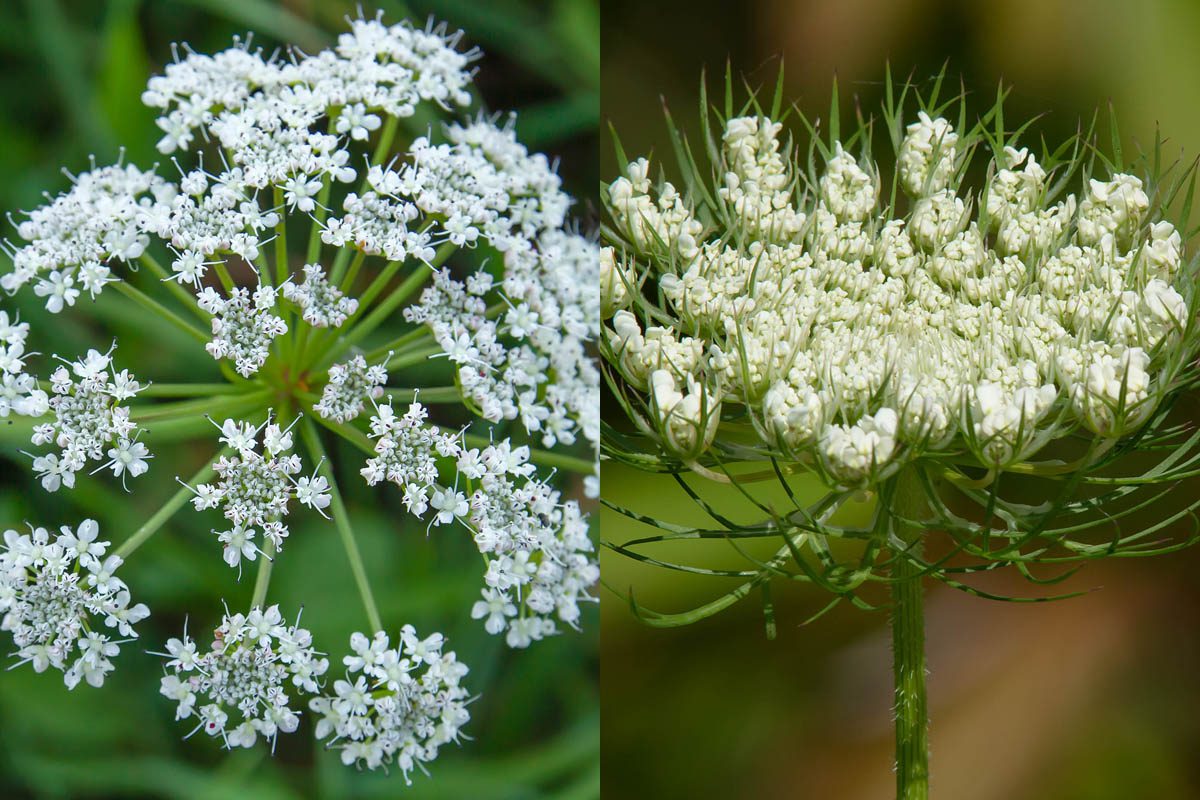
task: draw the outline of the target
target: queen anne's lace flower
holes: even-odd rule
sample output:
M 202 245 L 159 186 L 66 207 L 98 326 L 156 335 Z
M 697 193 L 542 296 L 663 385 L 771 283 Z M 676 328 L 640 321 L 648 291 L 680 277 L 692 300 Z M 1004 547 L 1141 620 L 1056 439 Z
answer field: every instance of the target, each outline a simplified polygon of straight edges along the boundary
M 587 590 L 600 579 L 586 520 L 575 500 L 564 501 L 557 490 L 537 478 L 526 447 L 512 448 L 507 441 L 481 450 L 464 450 L 457 459 L 458 473 L 479 486 L 470 494 L 468 524 L 474 533 L 475 541 L 488 563 L 482 600 L 475 602 L 471 616 L 484 620 L 489 634 L 505 633 L 510 647 L 524 647 L 558 631 L 558 621 L 577 628 L 581 601 L 594 600 Z
M 170 199 L 175 189 L 152 172 L 143 172 L 133 165 L 119 164 L 75 175 L 72 188 L 49 204 L 38 209 L 17 225 L 18 234 L 29 243 L 22 247 L 8 246 L 13 259 L 13 270 L 0 277 L 0 287 L 10 293 L 33 281 L 35 294 L 46 298 L 47 310 L 57 313 L 74 304 L 82 289 L 94 297 L 113 279 L 109 267 L 110 261 L 135 262 L 143 253 L 149 240 L 142 225 L 148 205 Z
M 16 221 L 21 244 L 4 243 L 16 266 L 0 283 L 9 292 L 29 285 L 53 313 L 96 297 L 104 287 L 205 346 L 229 384 L 140 384 L 97 351 L 54 372 L 46 393 L 25 366 L 28 327 L 0 313 L 0 414 L 37 416 L 34 442 L 59 448 L 32 457 L 47 490 L 70 485 L 90 460 L 124 480 L 148 469 L 147 441 L 194 436 L 209 414 L 224 448 L 120 546 L 125 557 L 159 531 L 189 498 L 196 510 L 221 509 L 227 529 L 214 531 L 230 567 L 260 561 L 251 613 L 228 613 L 204 654 L 190 638 L 171 639 L 162 693 L 177 702 L 177 712 L 234 748 L 296 729 L 299 695 L 316 694 L 324 667 L 305 630 L 282 623 L 277 608 L 262 608 L 294 502 L 335 518 L 351 566 L 360 564 L 353 529 L 325 454 L 321 427 L 373 452 L 361 471 L 368 483 L 394 482 L 413 517 L 474 537 L 487 565 L 482 600 L 462 608 L 516 648 L 579 623 L 580 607 L 599 577 L 585 516 L 551 473 L 539 475 L 532 462 L 560 464 L 584 475 L 589 496 L 598 492 L 598 460 L 519 446 L 599 445 L 599 373 L 593 356 L 600 325 L 599 246 L 567 223 L 571 203 L 551 159 L 518 142 L 515 119 L 473 115 L 415 131 L 402 119 L 471 105 L 474 52 L 442 26 L 384 25 L 380 17 L 354 20 L 334 47 L 312 55 L 292 49 L 269 55 L 242 40 L 210 57 L 183 47 L 142 97 L 158 113 L 159 151 L 170 156 L 169 178 L 122 163 L 72 176 L 69 190 Z M 348 665 L 360 675 L 327 699 L 321 725 L 351 762 L 421 768 L 466 720 L 465 667 L 441 650 L 441 636 L 421 641 L 406 627 L 389 659 Z M 409 387 L 431 376 L 428 398 L 465 407 L 443 431 L 417 401 L 398 417 L 387 398 L 389 372 L 420 365 Z M 77 563 L 58 584 L 92 580 L 123 603 L 113 561 L 81 532 Z M 102 678 L 115 643 L 91 637 L 83 667 L 61 666 L 73 680 Z M 382 627 L 366 578 L 356 569 L 356 581 L 373 630 Z M 305 470 L 286 422 L 296 425 L 312 461 Z M 858 174 L 846 169 L 846 202 L 858 202 Z M 64 561 L 41 537 L 47 571 Z M 118 619 L 137 616 L 122 606 L 111 612 Z
M 1030 455 L 1077 423 L 1103 437 L 1120 436 L 1144 422 L 1160 395 L 1152 354 L 1163 345 L 1180 341 L 1189 316 L 1186 288 L 1173 283 L 1181 264 L 1181 236 L 1169 222 L 1148 219 L 1151 200 L 1139 177 L 1121 173 L 1088 182 L 1084 196 L 1048 197 L 1047 170 L 1025 149 L 1002 147 L 978 200 L 957 186 L 959 136 L 946 120 L 921 113 L 898 147 L 898 181 L 911 198 L 907 215 L 879 207 L 879 169 L 861 164 L 835 143 L 815 192 L 796 201 L 777 123 L 754 116 L 727 120 L 721 157 L 726 183 L 719 190 L 730 216 L 708 232 L 671 184 L 651 187 L 648 162 L 637 160 L 609 187 L 608 203 L 627 246 L 604 257 L 611 324 L 606 327 L 604 354 L 630 386 L 648 396 L 644 402 L 664 448 L 692 463 L 713 441 L 722 403 L 746 404 L 758 429 L 789 458 L 819 463 L 841 485 L 871 484 L 893 474 L 899 461 L 948 446 L 956 434 L 985 464 L 999 468 Z M 638 261 L 649 260 L 667 305 L 646 330 L 626 303 L 628 288 L 643 283 Z M 663 324 L 675 317 L 686 336 Z M 615 277 L 618 263 L 631 272 Z
M 444 638 L 436 633 L 421 640 L 412 626 L 402 628 L 397 646 L 392 648 L 388 635 L 378 631 L 372 639 L 359 632 L 350 637 L 353 655 L 344 657 L 348 678 L 333 682 L 333 693 L 310 700 L 310 709 L 319 716 L 315 735 L 340 751 L 344 764 L 365 764 L 370 770 L 396 764 L 409 784 L 413 768 L 422 769 L 437 757 L 440 746 L 459 740 L 461 728 L 469 721 L 468 694 L 460 682 L 469 670 L 452 652 L 443 652 Z
M 486 420 L 519 419 L 527 431 L 540 437 L 546 446 L 575 443 L 577 432 L 594 445 L 599 438 L 599 372 L 586 354 L 599 323 L 599 305 L 595 289 L 598 278 L 599 251 L 593 243 L 579 236 L 555 231 L 544 234 L 528 249 L 511 249 L 506 255 L 507 275 L 498 287 L 487 272 L 479 272 L 464 282 L 454 280 L 446 270 L 435 275 L 434 285 L 425 291 L 420 304 L 405 310 L 406 319 L 429 324 L 445 354 L 458 366 L 458 377 L 464 396 Z M 498 296 L 509 308 L 499 321 L 487 318 L 488 296 Z
M 302 469 L 300 457 L 292 452 L 292 434 L 269 420 L 260 425 L 228 419 L 220 426 L 222 442 L 234 450 L 235 455 L 219 457 L 213 466 L 219 478 L 215 483 L 192 486 L 194 507 L 198 510 L 220 507 L 226 519 L 234 525 L 231 530 L 216 532 L 224 548 L 224 560 L 232 567 L 239 567 L 243 558 L 253 562 L 261 551 L 255 539 L 258 532 L 278 552 L 289 533 L 285 520 L 291 499 L 321 512 L 330 502 L 323 478 L 294 478 Z
M 82 680 L 93 686 L 101 686 L 107 674 L 115 668 L 111 660 L 119 653 L 120 645 L 136 637 L 133 626 L 150 614 L 145 604 L 132 604 L 127 586 L 114 574 L 123 562 L 119 556 L 105 556 L 109 542 L 97 541 L 99 529 L 95 520 L 84 520 L 74 529 L 64 525 L 55 537 L 44 528 L 31 528 L 29 535 L 5 530 L 3 548 L 0 554 L 0 630 L 10 632 L 16 645 L 19 663 L 31 663 L 38 673 L 50 667 L 63 671 L 65 685 L 72 690 Z M 123 638 L 115 639 L 100 627 L 101 621 Z
M 184 632 L 183 639 L 173 638 L 167 642 L 166 673 L 161 680 L 161 694 L 177 703 L 176 720 L 196 718 L 196 730 L 203 729 L 208 736 L 219 737 L 226 748 L 252 747 L 260 735 L 274 744 L 278 734 L 295 732 L 301 711 L 293 706 L 292 695 L 316 693 L 320 688 L 319 678 L 328 670 L 328 660 L 314 649 L 310 632 L 297 624 L 287 625 L 276 604 L 265 608 L 255 607 L 247 614 L 226 614 L 214 633 L 213 645 L 206 651 L 198 651 L 197 643 Z
M 57 491 L 61 486 L 74 487 L 76 473 L 90 461 L 102 461 L 98 469 L 111 468 L 116 477 L 137 477 L 147 471 L 150 455 L 147 447 L 135 439 L 139 428 L 121 402 L 137 395 L 143 387 L 125 370 L 117 372 L 112 365 L 111 354 L 90 350 L 85 358 L 57 367 L 50 380 L 52 391 L 47 404 L 55 420 L 34 426 L 32 440 L 35 445 L 53 444 L 60 452 L 35 456 L 33 465 L 46 491 Z

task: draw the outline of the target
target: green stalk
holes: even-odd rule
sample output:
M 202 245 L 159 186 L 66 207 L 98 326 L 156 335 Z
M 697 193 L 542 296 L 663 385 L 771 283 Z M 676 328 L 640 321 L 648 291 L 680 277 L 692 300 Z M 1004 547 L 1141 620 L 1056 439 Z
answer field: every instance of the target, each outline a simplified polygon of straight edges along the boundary
M 167 270 L 152 256 L 147 253 L 143 253 L 138 260 L 144 265 L 163 283 L 165 283 L 169 291 L 203 321 L 207 322 L 210 318 L 209 314 L 199 307 L 196 297 L 181 286 Z
M 415 395 L 423 404 L 458 403 L 462 401 L 461 392 L 457 386 L 438 386 L 440 387 L 384 388 L 385 396 L 394 397 L 406 401 L 412 401 Z
M 365 318 L 360 322 L 345 336 L 335 342 L 331 352 L 326 352 L 319 362 L 319 366 L 323 368 L 333 361 L 342 353 L 363 339 L 388 318 L 400 304 L 417 292 L 433 273 L 431 266 L 422 264 L 399 286 Z
M 182 485 L 173 496 L 133 534 L 114 551 L 115 555 L 127 560 L 132 553 L 162 527 L 173 514 L 179 510 L 194 493 L 187 487 Z M 193 476 L 188 483 L 193 486 L 207 481 L 214 475 L 213 464 L 214 459 Z
M 131 418 L 138 423 L 160 420 L 165 420 L 225 413 L 253 404 L 264 402 L 273 391 L 269 388 L 263 388 L 253 392 L 225 396 L 220 399 L 203 398 L 131 408 Z
M 384 368 L 390 370 L 394 370 L 419 364 L 424 362 L 435 356 L 442 354 L 443 352 L 440 346 L 434 346 L 408 352 L 395 353 L 388 361 Z
M 256 576 L 250 608 L 261 607 L 265 600 L 270 580 L 275 552 L 273 544 L 268 540 L 262 542 L 265 546 L 259 556 L 260 561 Z
M 382 623 L 367 576 L 363 560 L 349 522 L 349 518 L 343 503 L 330 462 L 320 441 L 319 434 L 310 417 L 306 417 L 302 420 L 301 434 L 314 461 L 321 462 L 321 470 L 328 481 L 331 500 L 330 508 L 344 548 L 373 633 L 382 630 Z
M 371 363 L 385 356 L 390 352 L 397 353 L 401 351 L 411 344 L 425 338 L 433 339 L 433 332 L 426 324 L 409 331 L 390 341 L 368 352 L 365 356 L 366 360 Z
M 138 393 L 138 397 L 211 397 L 212 395 L 241 394 L 250 390 L 256 384 L 249 382 L 238 385 L 223 383 L 153 383 L 146 386 Z
M 323 179 L 323 184 L 317 199 L 317 206 L 314 210 L 313 224 L 310 229 L 309 238 L 306 253 L 306 264 L 317 263 L 320 257 L 322 242 L 320 237 L 322 230 L 322 226 L 327 216 L 327 209 L 332 187 L 331 179 L 326 175 Z
M 924 622 L 921 568 L 915 561 L 921 558 L 923 526 L 910 520 L 922 520 L 927 508 L 919 467 L 909 466 L 896 477 L 891 507 L 893 536 L 906 548 L 904 552 L 895 551 L 891 569 L 893 609 L 892 626 L 895 708 L 896 800 L 927 800 L 929 778 L 928 713 L 926 689 L 926 667 L 924 647 Z
M 125 281 L 116 281 L 111 284 L 117 290 L 143 308 L 160 316 L 180 330 L 184 332 L 206 345 L 210 339 L 209 335 L 177 315 L 155 300 Z
M 283 208 L 284 204 L 283 190 L 279 187 L 275 187 L 273 197 L 275 205 L 279 210 L 279 222 L 276 228 L 275 252 L 276 268 L 276 278 L 275 285 L 281 286 L 288 277 L 290 273 L 288 258 L 287 236 L 286 223 L 287 215 Z
M 343 293 L 349 293 L 367 256 L 365 252 L 359 251 L 354 257 L 344 278 L 341 280 L 340 289 Z

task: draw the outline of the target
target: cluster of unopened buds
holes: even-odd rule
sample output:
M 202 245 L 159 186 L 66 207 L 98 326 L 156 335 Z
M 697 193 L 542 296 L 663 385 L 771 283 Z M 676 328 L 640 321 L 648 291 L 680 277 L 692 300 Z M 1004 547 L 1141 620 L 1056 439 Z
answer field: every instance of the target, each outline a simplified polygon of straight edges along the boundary
M 177 715 L 228 746 L 241 748 L 297 730 L 302 713 L 316 716 L 317 736 L 368 768 L 424 769 L 441 745 L 459 741 L 470 697 L 461 683 L 467 672 L 438 633 L 421 640 L 407 625 L 391 645 L 372 593 L 323 439 L 336 434 L 364 452 L 366 483 L 392 482 L 420 528 L 453 526 L 473 537 L 486 564 L 480 594 L 463 599 L 462 612 L 518 648 L 578 624 L 599 576 L 585 512 L 563 477 L 576 472 L 592 497 L 598 487 L 599 370 L 595 362 L 599 247 L 567 220 L 571 203 L 550 160 L 517 141 L 514 119 L 481 116 L 414 130 L 417 111 L 452 112 L 471 104 L 475 51 L 460 48 L 461 34 L 376 18 L 353 19 L 334 47 L 312 55 L 290 50 L 270 56 L 242 41 L 213 57 L 185 50 L 150 82 L 142 100 L 160 113 L 158 150 L 170 156 L 177 178 L 121 160 L 71 177 L 71 187 L 15 222 L 19 243 L 5 242 L 13 267 L 0 276 L 0 287 L 11 294 L 29 287 L 53 315 L 114 292 L 193 340 L 199 357 L 212 360 L 227 384 L 140 383 L 113 363 L 121 353 L 93 350 L 39 380 L 29 360 L 27 324 L 0 311 L 0 417 L 26 418 L 32 444 L 53 449 L 30 453 L 45 490 L 72 489 L 81 470 L 110 471 L 124 483 L 156 466 L 172 438 L 216 439 L 219 451 L 108 558 L 90 521 L 55 538 L 39 527 L 27 535 L 8 532 L 0 555 L 0 609 L 20 660 L 98 686 L 132 625 L 148 613 L 112 572 L 190 501 L 197 511 L 220 510 L 225 524 L 215 532 L 227 564 L 257 563 L 254 597 L 247 614 L 226 609 L 209 645 L 184 636 L 169 640 L 161 693 L 177 703 Z M 338 529 L 371 628 L 351 638 L 346 679 L 327 686 L 328 660 L 298 623 L 266 601 L 274 562 L 286 563 L 290 513 L 301 505 Z M 387 387 L 399 375 L 443 375 L 441 386 Z M 451 422 L 437 425 L 423 402 L 445 408 Z
M 638 158 L 606 190 L 615 241 L 601 252 L 601 300 L 606 320 L 603 353 L 624 384 L 644 396 L 635 420 L 676 458 L 701 470 L 704 454 L 719 440 L 723 408 L 741 407 L 775 457 L 807 463 L 842 488 L 875 485 L 918 456 L 967 450 L 985 467 L 1001 470 L 1080 428 L 1111 442 L 1143 425 L 1170 385 L 1190 315 L 1191 288 L 1182 281 L 1182 236 L 1171 223 L 1157 218 L 1143 179 L 1122 172 L 1086 178 L 1076 195 L 1013 139 L 962 138 L 949 121 L 923 111 L 906 127 L 896 124 L 898 198 L 875 163 L 835 142 L 820 147 L 825 169 L 810 176 L 784 145 L 781 123 L 760 115 L 727 118 L 720 144 L 719 187 L 682 193 L 666 180 L 652 183 L 650 162 Z M 991 149 L 984 185 L 972 188 L 965 179 L 971 155 Z M 692 204 L 702 195 L 710 199 L 703 214 Z

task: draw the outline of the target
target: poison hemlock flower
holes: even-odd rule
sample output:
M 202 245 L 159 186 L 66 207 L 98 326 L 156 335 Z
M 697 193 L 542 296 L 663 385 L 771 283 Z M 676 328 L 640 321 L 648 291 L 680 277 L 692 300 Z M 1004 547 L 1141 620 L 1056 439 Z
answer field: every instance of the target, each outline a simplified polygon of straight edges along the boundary
M 310 709 L 319 716 L 315 735 L 340 751 L 343 764 L 365 764 L 370 770 L 395 764 L 411 785 L 410 773 L 436 758 L 441 745 L 459 741 L 461 729 L 469 719 L 467 690 L 460 683 L 469 670 L 452 652 L 443 652 L 444 638 L 438 632 L 422 640 L 411 625 L 402 628 L 396 647 L 392 647 L 388 634 L 377 631 L 372 638 L 357 632 L 351 638 L 352 656 L 345 656 L 346 678 L 334 681 L 331 693 L 310 700 Z
M 202 652 L 185 631 L 182 639 L 173 638 L 167 642 L 167 673 L 161 680 L 160 693 L 176 703 L 176 720 L 196 719 L 196 729 L 220 738 L 225 748 L 252 747 L 260 736 L 270 741 L 273 750 L 278 734 L 295 732 L 299 724 L 300 705 L 294 697 L 319 691 L 321 677 L 328 670 L 328 660 L 313 648 L 311 633 L 297 624 L 287 625 L 276 604 L 265 608 L 253 607 L 248 614 L 226 614 L 214 632 L 212 646 Z
M 115 370 L 113 350 L 65 363 L 42 385 L 27 362 L 28 326 L 0 313 L 0 416 L 29 417 L 33 443 L 57 449 L 32 454 L 45 489 L 72 488 L 79 470 L 110 471 L 123 482 L 148 470 L 156 442 L 198 437 L 211 443 L 212 458 L 117 549 L 127 559 L 189 500 L 197 511 L 219 510 L 226 521 L 215 533 L 231 568 L 254 562 L 258 571 L 249 614 L 226 611 L 209 652 L 187 637 L 171 640 L 162 691 L 204 730 L 233 748 L 295 730 L 305 696 L 318 694 L 325 664 L 304 629 L 284 624 L 266 600 L 273 568 L 285 566 L 290 514 L 298 504 L 330 520 L 346 552 L 374 642 L 384 629 L 323 439 L 335 434 L 364 452 L 366 484 L 390 482 L 412 516 L 444 535 L 471 535 L 483 555 L 482 594 L 463 598 L 461 613 L 518 648 L 580 623 L 580 610 L 599 578 L 586 515 L 563 478 L 577 472 L 590 497 L 597 493 L 600 383 L 593 347 L 600 329 L 599 246 L 571 226 L 571 204 L 550 159 L 519 143 L 514 119 L 469 114 L 476 52 L 443 26 L 387 25 L 378 17 L 353 20 L 334 46 L 313 55 L 290 49 L 270 56 L 243 40 L 212 56 L 185 49 L 147 87 L 142 102 L 158 111 L 159 149 L 171 162 L 145 170 L 124 160 L 71 176 L 69 189 L 16 221 L 18 242 L 3 245 L 14 266 L 0 278 L 6 292 L 31 290 L 53 314 L 84 310 L 104 291 L 113 292 L 187 336 L 227 383 L 167 384 Z M 366 713 L 340 688 L 321 714 L 349 763 L 422 769 L 466 722 L 465 667 L 440 650 L 440 637 L 418 642 L 405 626 L 390 673 L 354 668 L 370 686 Z M 436 126 L 409 120 L 420 111 L 456 117 Z M 413 400 L 402 417 L 391 409 L 394 399 Z
M 132 604 L 128 587 L 114 574 L 124 561 L 117 555 L 106 556 L 108 541 L 97 541 L 99 530 L 96 521 L 86 519 L 74 529 L 64 526 L 56 536 L 40 526 L 25 534 L 7 529 L 0 558 L 0 629 L 10 633 L 17 648 L 18 664 L 31 663 L 37 673 L 52 667 L 63 672 L 65 685 L 73 690 L 82 680 L 96 688 L 115 667 L 111 659 L 119 654 L 120 646 L 137 637 L 132 627 L 150 614 L 146 604 Z
M 226 519 L 232 523 L 232 529 L 216 533 L 224 547 L 224 560 L 232 567 L 239 567 L 243 558 L 252 561 L 263 552 L 256 540 L 256 534 L 269 543 L 268 558 L 281 550 L 290 532 L 283 518 L 287 516 L 289 503 L 293 499 L 323 514 L 330 501 L 327 493 L 318 490 L 326 485 L 324 477 L 294 478 L 302 469 L 300 457 L 292 452 L 293 438 L 291 431 L 269 421 L 256 425 L 227 418 L 219 428 L 222 442 L 234 451 L 234 456 L 220 456 L 212 467 L 219 479 L 214 484 L 204 483 L 189 488 L 194 494 L 192 502 L 197 511 L 220 507 Z

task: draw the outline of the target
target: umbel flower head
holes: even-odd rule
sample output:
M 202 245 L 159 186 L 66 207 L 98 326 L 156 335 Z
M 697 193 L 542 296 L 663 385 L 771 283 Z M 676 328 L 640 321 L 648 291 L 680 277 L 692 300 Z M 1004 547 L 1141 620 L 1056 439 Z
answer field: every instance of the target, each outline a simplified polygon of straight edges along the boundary
M 329 662 L 313 649 L 311 634 L 306 629 L 286 624 L 276 604 L 264 609 L 255 606 L 247 615 L 227 613 L 214 632 L 212 646 L 202 653 L 185 631 L 182 639 L 171 638 L 167 644 L 167 673 L 161 680 L 161 694 L 177 703 L 176 720 L 197 718 L 197 727 L 210 736 L 219 737 L 226 748 L 251 747 L 260 735 L 274 743 L 279 733 L 293 733 L 299 725 L 299 708 L 293 708 L 290 693 L 313 693 L 319 689 L 318 679 L 326 672 Z
M 479 592 L 462 597 L 460 613 L 517 648 L 580 624 L 580 609 L 599 577 L 585 513 L 566 478 L 577 472 L 591 497 L 597 490 L 600 373 L 593 354 L 600 324 L 598 243 L 577 231 L 554 162 L 519 142 L 514 118 L 471 111 L 476 52 L 442 25 L 385 24 L 381 17 L 352 19 L 333 47 L 314 54 L 288 49 L 269 54 L 241 40 L 211 57 L 184 47 L 141 97 L 156 113 L 166 165 L 92 164 L 46 204 L 15 218 L 16 241 L 3 243 L 13 267 L 0 273 L 0 289 L 34 294 L 52 314 L 87 311 L 95 298 L 111 292 L 191 338 L 197 360 L 226 383 L 159 383 L 116 367 L 113 347 L 66 362 L 40 384 L 26 348 L 38 331 L 0 311 L 0 417 L 21 416 L 11 428 L 50 450 L 31 454 L 45 490 L 72 489 L 81 468 L 132 478 L 168 459 L 159 444 L 201 438 L 211 455 L 117 551 L 126 560 L 187 504 L 225 517 L 216 533 L 228 565 L 257 564 L 251 611 L 244 615 L 227 609 L 210 652 L 199 653 L 189 637 L 171 641 L 162 691 L 211 735 L 233 748 L 291 731 L 326 667 L 305 630 L 285 623 L 266 601 L 274 568 L 284 568 L 292 513 L 315 512 L 340 540 L 369 624 L 368 640 L 384 630 L 325 440 L 337 436 L 363 453 L 354 469 L 370 484 L 387 483 L 414 520 L 395 535 L 439 527 L 439 534 L 472 537 L 484 559 Z M 334 703 L 323 712 L 354 761 L 373 768 L 397 762 L 405 773 L 429 762 L 465 721 L 464 667 L 432 641 L 416 642 L 404 627 L 396 672 L 368 672 L 370 714 Z M 34 541 L 34 550 L 60 554 L 14 567 L 4 597 L 23 657 L 93 681 L 109 668 L 103 641 L 80 668 L 64 649 L 90 629 L 82 622 L 50 631 L 37 599 L 91 579 L 51 545 Z M 111 598 L 81 589 L 80 608 L 118 620 L 138 616 Z M 412 404 L 397 417 L 393 400 Z
M 826 138 L 820 123 L 782 109 L 782 75 L 769 111 L 755 100 L 735 109 L 731 89 L 715 121 L 702 91 L 701 147 L 694 147 L 671 125 L 682 186 L 645 158 L 634 159 L 602 193 L 609 218 L 600 276 L 606 379 L 631 424 L 605 428 L 604 453 L 637 469 L 669 473 L 716 526 L 694 527 L 612 505 L 615 512 L 664 532 L 608 545 L 619 553 L 673 570 L 745 579 L 726 594 L 691 611 L 664 615 L 630 605 L 656 627 L 689 624 L 761 591 L 769 636 L 774 634 L 770 582 L 780 577 L 815 584 L 835 595 L 818 615 L 842 601 L 877 609 L 876 586 L 890 589 L 898 799 L 924 800 L 929 783 L 922 592 L 925 579 L 994 599 L 968 582 L 973 573 L 1011 566 L 1042 586 L 1071 576 L 1075 560 L 1167 553 L 1197 541 L 1195 496 L 1169 490 L 1196 472 L 1200 435 L 1171 417 L 1172 401 L 1200 384 L 1196 257 L 1184 247 L 1197 166 L 1166 166 L 1161 142 L 1134 164 L 1123 161 L 1115 122 L 1108 156 L 1090 129 L 1054 149 L 1005 124 L 1002 90 L 994 105 L 973 118 L 964 96 L 942 101 L 940 76 L 928 91 L 894 84 L 888 75 L 882 112 L 842 134 L 835 89 Z M 641 549 L 669 542 L 679 554 L 697 539 L 728 540 L 749 563 L 744 569 L 700 567 Z M 710 496 L 715 483 L 731 484 L 755 517 L 719 511 Z M 865 526 L 843 510 L 859 500 L 868 502 Z M 755 539 L 777 544 L 765 557 L 744 548 Z M 877 158 L 884 137 L 892 152 Z
M 960 589 L 963 572 L 1108 554 L 1160 552 L 1165 545 L 1124 524 L 1139 489 L 1169 485 L 1189 474 L 1197 441 L 1168 418 L 1172 400 L 1197 380 L 1196 269 L 1172 211 L 1188 195 L 1193 169 L 1163 168 L 1162 146 L 1133 164 L 1103 153 L 1088 130 L 1057 148 L 1036 147 L 1005 124 L 1001 100 L 972 119 L 965 98 L 949 99 L 889 81 L 882 114 L 849 131 L 838 130 L 835 102 L 828 137 L 800 114 L 750 103 L 703 119 L 704 146 L 692 149 L 675 129 L 684 185 L 677 187 L 647 158 L 634 159 L 602 193 L 610 220 L 601 257 L 602 345 L 610 385 L 634 427 L 605 441 L 610 456 L 644 469 L 699 475 L 755 492 L 746 472 L 778 484 L 794 502 L 789 512 L 758 503 L 770 518 L 744 526 L 724 518 L 721 529 L 787 537 L 776 562 L 744 573 L 760 584 L 792 561 L 797 579 L 817 581 L 846 600 L 893 557 L 882 544 L 899 475 L 919 476 L 923 528 L 952 536 L 953 570 L 920 560 L 920 568 Z M 874 523 L 866 529 L 836 524 L 837 509 L 864 491 L 880 500 Z M 828 492 L 814 507 L 797 502 L 790 475 L 814 472 Z M 860 540 L 862 561 L 839 562 L 827 551 L 825 538 Z M 1142 451 L 1176 453 L 1152 468 L 1124 457 Z M 1004 492 L 1008 473 L 1023 475 L 1025 495 Z M 791 119 L 809 136 L 797 142 L 784 124 Z M 877 157 L 881 138 L 891 146 L 890 158 Z M 1168 522 L 1188 513 L 1172 506 Z
M 11 633 L 16 649 L 17 664 L 31 663 L 37 673 L 52 667 L 63 672 L 65 685 L 73 690 L 82 680 L 97 688 L 114 668 L 111 658 L 117 657 L 121 645 L 137 637 L 132 627 L 150 614 L 144 603 L 131 604 L 129 588 L 114 574 L 124 561 L 117 555 L 106 555 L 109 541 L 98 541 L 99 527 L 94 520 L 85 520 L 73 529 L 65 525 L 56 536 L 43 527 L 32 527 L 28 535 L 7 529 L 0 557 L 0 630 Z
M 316 728 L 317 739 L 328 739 L 328 745 L 341 750 L 343 764 L 363 764 L 372 769 L 396 763 L 409 784 L 409 772 L 435 759 L 441 745 L 458 741 L 461 727 L 469 720 L 467 691 L 459 683 L 469 670 L 452 652 L 443 652 L 444 638 L 439 632 L 421 640 L 412 626 L 403 626 L 396 647 L 392 647 L 388 634 L 379 631 L 371 638 L 356 632 L 351 638 L 352 656 L 343 657 L 347 670 L 346 679 L 333 682 L 333 693 L 311 699 L 310 709 L 321 716 Z

